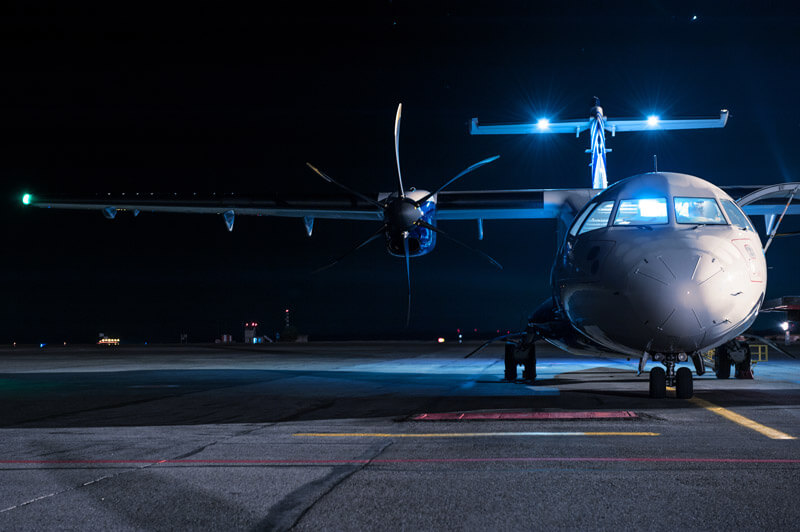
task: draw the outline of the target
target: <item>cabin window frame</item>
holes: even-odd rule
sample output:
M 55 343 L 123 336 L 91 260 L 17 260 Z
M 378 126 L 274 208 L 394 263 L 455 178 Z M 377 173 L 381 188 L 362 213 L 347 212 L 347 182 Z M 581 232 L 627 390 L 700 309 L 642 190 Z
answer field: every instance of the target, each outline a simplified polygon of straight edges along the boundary
M 730 225 L 730 224 L 723 209 L 715 197 L 676 196 L 673 197 L 673 208 L 675 212 L 675 220 L 677 224 L 684 225 L 710 225 L 721 226 Z M 678 208 L 677 204 L 678 200 L 702 200 L 711 201 L 713 205 L 715 205 L 722 222 L 685 221 L 680 221 L 678 214 Z
M 660 196 L 658 197 L 632 198 L 620 199 L 619 200 L 613 213 L 613 227 L 639 227 L 657 225 L 670 225 L 670 203 L 667 196 Z M 666 212 L 665 221 L 627 223 L 618 223 L 618 218 L 624 202 L 637 202 L 643 200 L 663 200 Z

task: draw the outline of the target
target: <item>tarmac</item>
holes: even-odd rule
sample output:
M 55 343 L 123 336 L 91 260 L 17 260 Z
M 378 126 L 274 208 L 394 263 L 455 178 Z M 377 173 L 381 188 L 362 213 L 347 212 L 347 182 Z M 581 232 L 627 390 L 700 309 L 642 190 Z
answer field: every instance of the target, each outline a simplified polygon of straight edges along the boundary
M 710 373 L 696 378 L 694 399 L 649 399 L 647 375 L 636 377 L 636 360 L 572 357 L 542 346 L 536 383 L 503 381 L 502 345 L 464 359 L 474 345 L 375 342 L 283 344 L 260 346 L 211 345 L 106 347 L 90 346 L 0 348 L 0 530 L 81 529 L 148 530 L 439 530 L 514 529 L 656 530 L 679 529 L 796 530 L 800 528 L 800 361 L 774 353 L 755 366 L 755 380 L 718 380 Z

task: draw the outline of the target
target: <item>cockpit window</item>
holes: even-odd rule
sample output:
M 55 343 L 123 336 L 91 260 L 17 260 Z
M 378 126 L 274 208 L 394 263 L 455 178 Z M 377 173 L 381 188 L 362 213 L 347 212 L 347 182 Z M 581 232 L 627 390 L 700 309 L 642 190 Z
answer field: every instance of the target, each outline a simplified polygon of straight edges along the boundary
M 668 224 L 667 205 L 666 198 L 649 198 L 647 199 L 633 199 L 621 201 L 614 221 L 614 226 Z
M 720 210 L 714 198 L 675 197 L 674 201 L 675 205 L 676 219 L 677 223 L 686 224 L 709 224 L 728 225 Z
M 606 227 L 614 205 L 614 201 L 609 201 L 599 204 L 586 219 L 579 231 L 578 234 L 582 234 L 594 230 Z
M 747 217 L 732 201 L 723 199 L 722 204 L 725 211 L 732 224 L 746 230 L 755 231 L 752 225 Z
M 586 218 L 592 211 L 595 208 L 596 204 L 594 205 L 590 205 L 586 208 L 584 210 L 577 218 L 568 232 L 572 236 L 576 236 L 578 229 Z

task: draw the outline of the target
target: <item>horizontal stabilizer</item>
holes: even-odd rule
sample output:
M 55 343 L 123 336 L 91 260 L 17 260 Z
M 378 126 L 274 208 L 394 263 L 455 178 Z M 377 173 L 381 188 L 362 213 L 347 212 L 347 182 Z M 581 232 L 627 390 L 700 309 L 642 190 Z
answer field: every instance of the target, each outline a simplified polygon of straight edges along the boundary
M 615 120 L 609 119 L 605 120 L 604 127 L 607 131 L 616 132 L 642 131 L 704 129 L 711 128 L 723 128 L 726 124 L 730 113 L 726 110 L 721 110 L 719 118 L 679 119 L 661 120 L 654 117 L 646 119 L 625 119 Z
M 568 133 L 577 134 L 590 128 L 590 121 L 586 119 L 557 122 L 538 122 L 532 123 L 514 124 L 478 125 L 478 118 L 472 118 L 470 126 L 470 135 L 493 135 L 516 134 L 535 134 L 558 133 Z
M 654 117 L 646 119 L 609 119 L 603 116 L 603 128 L 613 134 L 617 132 L 644 131 L 721 128 L 726 125 L 729 115 L 728 110 L 721 110 L 719 118 L 700 118 L 661 120 Z M 529 123 L 509 124 L 479 125 L 477 118 L 472 118 L 470 125 L 470 135 L 544 134 L 549 133 L 569 133 L 577 135 L 591 127 L 591 120 L 572 120 L 557 122 L 551 122 L 544 120 Z

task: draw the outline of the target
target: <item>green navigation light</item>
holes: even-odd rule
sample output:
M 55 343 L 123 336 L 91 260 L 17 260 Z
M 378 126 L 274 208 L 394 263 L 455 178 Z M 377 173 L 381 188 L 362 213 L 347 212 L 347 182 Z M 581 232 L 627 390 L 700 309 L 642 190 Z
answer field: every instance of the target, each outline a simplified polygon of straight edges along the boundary
M 31 203 L 32 199 L 32 198 L 31 194 L 27 194 L 27 193 L 22 196 L 22 202 L 24 205 L 28 205 Z

